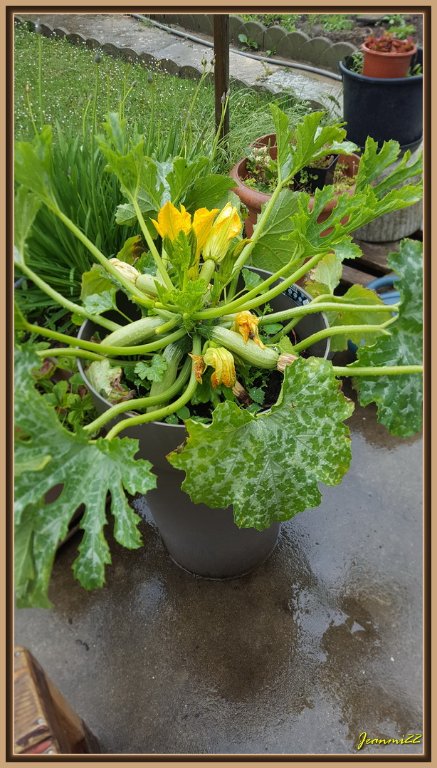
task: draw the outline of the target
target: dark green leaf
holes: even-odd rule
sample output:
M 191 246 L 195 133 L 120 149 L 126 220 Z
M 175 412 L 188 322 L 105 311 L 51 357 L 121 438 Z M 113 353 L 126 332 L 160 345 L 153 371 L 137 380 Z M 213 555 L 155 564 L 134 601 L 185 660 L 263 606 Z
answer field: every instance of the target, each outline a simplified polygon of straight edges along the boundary
M 295 253 L 295 249 L 286 236 L 291 234 L 295 226 L 292 216 L 297 210 L 299 194 L 285 189 L 280 194 L 271 214 L 268 222 L 260 238 L 255 245 L 252 251 L 251 258 L 254 266 L 268 271 L 275 272 L 289 262 Z
M 18 263 L 24 258 L 25 250 L 25 245 L 37 213 L 41 206 L 41 199 L 36 193 L 31 191 L 23 186 L 19 186 L 17 191 L 14 204 L 14 243 L 19 255 Z
M 153 382 L 160 382 L 163 378 L 168 366 L 167 362 L 162 355 L 155 354 L 150 362 L 139 361 L 135 366 L 134 372 L 142 381 L 146 379 Z
M 15 361 L 15 423 L 19 430 L 16 445 L 17 463 L 24 465 L 29 450 L 34 453 L 37 447 L 42 460 L 51 458 L 40 471 L 23 472 L 16 480 L 15 510 L 16 532 L 21 547 L 31 547 L 34 571 L 26 568 L 27 578 L 26 585 L 20 589 L 19 602 L 21 606 L 48 605 L 47 590 L 57 544 L 66 536 L 69 523 L 75 511 L 84 503 L 86 509 L 81 524 L 85 533 L 74 570 L 82 585 L 87 589 L 104 584 L 104 569 L 110 558 L 103 531 L 106 520 L 106 500 L 109 492 L 111 496 L 110 509 L 115 521 L 115 537 L 118 542 L 129 549 L 140 546 L 140 538 L 137 528 L 139 517 L 130 509 L 125 494 L 145 493 L 155 486 L 155 478 L 150 471 L 150 462 L 134 458 L 138 448 L 137 441 L 126 438 L 108 441 L 102 438 L 89 442 L 83 433 L 75 435 L 61 427 L 55 413 L 35 389 L 31 376 L 31 370 L 39 365 L 39 359 L 27 346 L 17 350 Z M 59 484 L 64 488 L 56 501 L 38 506 L 48 491 Z
M 214 208 L 223 208 L 230 198 L 235 196 L 229 192 L 237 185 L 233 179 L 217 174 L 209 174 L 196 180 L 181 201 L 185 206 L 187 210 L 191 213 L 200 208 L 205 207 L 210 210 Z

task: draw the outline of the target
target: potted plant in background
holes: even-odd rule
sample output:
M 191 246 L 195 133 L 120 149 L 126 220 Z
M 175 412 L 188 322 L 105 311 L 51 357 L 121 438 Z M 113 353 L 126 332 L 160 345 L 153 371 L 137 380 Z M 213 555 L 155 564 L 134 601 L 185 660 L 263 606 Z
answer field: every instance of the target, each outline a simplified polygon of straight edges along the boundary
M 417 46 L 411 37 L 404 39 L 398 39 L 388 32 L 380 35 L 371 35 L 367 37 L 362 44 L 361 49 L 364 55 L 363 60 L 363 75 L 378 78 L 399 78 L 407 76 L 411 65 L 412 57 L 417 53 Z
M 324 126 L 320 125 L 325 113 L 313 112 L 306 124 L 313 132 L 313 157 L 307 157 L 304 165 L 297 167 L 289 182 L 290 190 L 310 192 L 309 206 L 311 210 L 314 204 L 314 190 L 333 183 L 333 195 L 319 215 L 318 221 L 321 222 L 327 218 L 339 194 L 347 190 L 353 193 L 353 179 L 357 171 L 359 158 L 354 152 L 358 148 L 351 142 L 345 141 L 346 132 L 341 123 Z M 248 210 L 245 226 L 246 235 L 250 237 L 263 205 L 269 201 L 277 181 L 277 171 L 278 153 L 276 135 L 272 133 L 261 137 L 252 144 L 246 157 L 236 163 L 230 171 L 230 175 L 236 182 L 235 192 Z M 290 130 L 288 139 L 291 145 L 301 146 L 302 139 L 300 125 L 295 132 Z
M 296 144 L 292 145 L 287 117 L 272 105 L 277 141 L 277 183 L 250 240 L 241 237 L 241 218 L 231 201 L 213 208 L 203 205 L 193 186 L 194 165 L 176 157 L 160 174 L 157 162 L 145 155 L 142 139 L 130 146 L 123 140 L 123 125 L 111 114 L 99 145 L 127 200 L 120 214 L 135 213 L 145 252 L 135 261 L 128 244 L 115 259 L 108 259 L 60 209 L 55 196 L 50 130 L 16 146 L 15 252 L 17 268 L 86 324 L 77 337 L 30 323 L 17 308 L 16 395 L 16 591 L 19 605 L 48 606 L 47 593 L 55 551 L 75 510 L 84 502 L 83 536 L 73 568 L 75 576 L 87 590 L 103 585 L 110 554 L 104 531 L 108 496 L 116 541 L 128 548 L 140 547 L 139 517 L 128 504 L 129 495 L 148 493 L 164 482 L 160 467 L 167 461 L 192 501 L 193 518 L 187 513 L 181 527 L 179 510 L 167 502 L 156 516 L 171 555 L 183 566 L 187 546 L 208 548 L 213 560 L 220 550 L 224 564 L 231 536 L 249 532 L 251 540 L 268 532 L 258 560 L 264 559 L 274 544 L 280 522 L 322 502 L 318 483 L 337 485 L 350 465 L 350 439 L 346 421 L 354 407 L 341 391 L 340 376 L 353 376 L 362 403 L 376 402 L 380 421 L 396 434 L 409 435 L 421 428 L 421 316 L 419 303 L 422 262 L 417 243 L 405 242 L 402 255 L 393 257 L 392 267 L 399 272 L 400 304 L 387 307 L 374 292 L 355 286 L 342 297 L 335 296 L 343 259 L 361 255 L 350 234 L 354 229 L 391 210 L 407 207 L 420 199 L 420 184 L 396 189 L 399 178 L 409 175 L 406 159 L 382 184 L 369 185 L 400 152 L 394 141 L 379 152 L 370 138 L 357 171 L 354 195 L 341 195 L 325 223 L 317 222 L 333 188 L 316 189 L 312 211 L 308 193 L 289 190 L 291 179 L 317 154 L 320 117 L 307 116 L 300 127 Z M 84 285 L 93 286 L 95 301 L 77 305 L 52 290 L 27 265 L 27 235 L 41 203 L 85 245 L 97 263 L 83 276 Z M 80 358 L 85 380 L 102 412 L 94 421 L 77 431 L 63 427 L 31 376 L 42 360 L 64 356 Z M 364 343 L 353 366 L 334 366 L 326 357 L 327 338 L 340 350 L 351 340 Z M 297 296 L 296 281 L 307 275 L 307 295 L 276 308 L 273 301 Z M 324 312 L 330 326 L 301 332 L 303 324 Z M 44 505 L 44 494 L 58 483 L 64 487 L 58 499 Z M 158 449 L 151 462 L 138 455 L 139 441 L 148 450 Z M 237 544 L 233 550 L 233 574 L 241 573 Z M 35 344 L 37 337 L 50 340 L 54 346 Z M 248 267 L 265 268 L 269 273 L 254 274 Z M 187 206 L 175 203 L 185 191 Z

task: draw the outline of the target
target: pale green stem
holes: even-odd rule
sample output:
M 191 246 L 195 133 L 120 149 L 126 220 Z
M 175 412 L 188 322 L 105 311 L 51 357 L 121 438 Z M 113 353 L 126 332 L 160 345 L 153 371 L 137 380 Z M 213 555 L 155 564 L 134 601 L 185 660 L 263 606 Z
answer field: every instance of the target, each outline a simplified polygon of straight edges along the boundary
M 106 439 L 110 440 L 116 436 L 123 430 L 129 427 L 161 420 L 174 413 L 187 404 L 192 398 L 197 387 L 197 383 L 195 371 L 195 365 L 193 361 L 190 380 L 186 389 L 182 395 L 174 402 L 154 411 L 138 416 L 125 419 L 114 426 L 106 435 Z M 195 336 L 193 342 L 193 348 L 192 353 L 199 356 L 201 349 L 201 337 Z
M 291 275 L 280 282 L 277 286 L 249 301 L 248 300 L 249 295 L 256 291 L 258 291 L 263 284 L 261 284 L 240 299 L 212 310 L 206 310 L 193 315 L 197 319 L 212 319 L 235 312 L 239 312 L 249 310 L 260 306 L 267 303 L 272 299 L 284 292 L 310 269 L 317 264 L 320 259 L 326 254 L 321 253 L 316 255 Z M 289 270 L 289 264 L 264 282 L 270 283 L 277 279 L 279 274 Z
M 208 285 L 214 273 L 216 267 L 216 263 L 211 259 L 207 259 L 203 264 L 199 274 L 199 277 L 203 279 Z
M 328 338 L 332 336 L 354 334 L 362 332 L 366 334 L 379 333 L 383 335 L 391 335 L 385 329 L 387 323 L 375 326 L 363 325 L 357 325 L 339 326 L 328 328 L 311 335 L 295 345 L 293 345 L 293 353 L 297 353 L 324 339 Z
M 172 316 L 167 322 L 157 327 L 154 331 L 156 335 L 161 335 L 173 329 L 175 326 L 180 324 L 181 320 L 181 315 Z
M 95 343 L 73 337 L 36 325 L 31 324 L 26 322 L 25 327 L 29 332 L 44 336 L 66 344 L 100 354 L 104 354 L 105 357 L 112 357 L 116 355 L 125 356 L 147 354 L 159 350 L 171 343 L 182 339 L 186 334 L 186 329 L 179 329 L 160 340 L 142 345 L 121 347 L 123 346 L 104 346 L 104 344 Z
M 89 351 L 76 349 L 71 347 L 65 348 L 58 348 L 43 350 L 37 350 L 37 355 L 42 358 L 63 357 L 71 357 L 69 356 L 77 357 L 94 361 L 100 361 L 105 359 L 105 357 Z
M 406 365 L 404 366 L 368 367 L 349 367 L 333 366 L 334 373 L 338 376 L 372 376 L 393 375 L 416 374 L 423 374 L 423 366 L 419 365 Z
M 137 303 L 148 308 L 154 308 L 154 301 L 147 299 L 143 293 L 136 288 L 132 282 L 124 278 L 119 271 L 104 255 L 86 235 L 75 225 L 73 221 L 60 210 L 56 204 L 49 207 L 75 236 L 81 242 L 86 246 L 89 251 L 102 266 L 126 289 L 127 293 L 131 295 Z
M 132 202 L 142 233 L 153 256 L 157 269 L 163 280 L 165 285 L 169 290 L 173 290 L 174 288 L 161 257 L 156 247 L 152 237 L 147 227 L 139 205 L 135 198 L 131 197 Z
M 218 318 L 224 315 L 232 314 L 235 311 L 239 311 L 240 304 L 249 300 L 257 296 L 266 290 L 270 285 L 288 272 L 290 268 L 290 262 L 275 273 L 271 275 L 241 297 L 230 302 L 224 302 L 221 306 L 200 311 L 193 315 L 193 319 L 205 320 Z
M 119 403 L 113 406 L 102 414 L 91 423 L 84 427 L 84 431 L 89 433 L 94 434 L 107 423 L 117 416 L 127 411 L 134 410 L 138 410 L 159 404 L 168 400 L 175 396 L 184 385 L 188 378 L 192 367 L 191 360 L 187 359 L 179 375 L 171 387 L 158 395 L 145 397 Z
M 55 290 L 50 286 L 35 273 L 24 263 L 17 263 L 18 268 L 27 276 L 44 292 L 62 306 L 74 314 L 79 315 L 96 323 L 109 330 L 113 331 L 119 329 L 120 325 L 110 320 L 88 312 L 85 308 L 69 300 Z
M 263 325 L 275 322 L 280 322 L 295 317 L 305 316 L 309 314 L 327 311 L 333 311 L 340 312 L 346 310 L 350 312 L 357 311 L 368 311 L 372 312 L 379 311 L 384 311 L 393 312 L 398 305 L 362 305 L 348 304 L 322 303 L 316 304 L 313 302 L 305 305 L 274 313 L 259 318 L 259 325 Z

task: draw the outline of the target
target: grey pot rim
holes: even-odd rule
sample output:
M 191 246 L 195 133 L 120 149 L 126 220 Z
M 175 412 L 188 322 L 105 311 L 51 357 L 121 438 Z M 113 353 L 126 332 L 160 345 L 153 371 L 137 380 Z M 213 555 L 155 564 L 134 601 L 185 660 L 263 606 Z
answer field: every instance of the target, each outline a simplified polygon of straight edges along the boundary
M 77 364 L 79 372 L 86 386 L 93 396 L 103 401 L 108 408 L 112 407 L 111 403 L 103 398 L 97 391 L 90 382 L 84 370 L 81 359 L 77 357 Z M 182 431 L 186 432 L 185 424 L 168 424 L 162 421 L 154 421 L 149 423 L 172 430 L 176 429 Z M 313 298 L 300 286 L 294 283 L 291 287 L 298 292 L 301 293 L 304 298 L 305 303 L 310 302 Z M 91 321 L 87 319 L 80 327 L 77 338 L 81 339 L 86 328 Z M 267 277 L 273 273 L 264 270 L 252 267 L 248 267 L 249 269 Z M 322 359 L 328 359 L 330 351 L 330 337 L 325 340 L 326 346 L 325 353 Z M 134 411 L 127 411 L 122 416 L 129 418 L 139 415 Z M 320 312 L 322 318 L 327 328 L 329 324 L 324 312 Z M 267 414 L 270 409 L 266 409 L 259 414 Z M 283 294 L 287 295 L 286 290 Z

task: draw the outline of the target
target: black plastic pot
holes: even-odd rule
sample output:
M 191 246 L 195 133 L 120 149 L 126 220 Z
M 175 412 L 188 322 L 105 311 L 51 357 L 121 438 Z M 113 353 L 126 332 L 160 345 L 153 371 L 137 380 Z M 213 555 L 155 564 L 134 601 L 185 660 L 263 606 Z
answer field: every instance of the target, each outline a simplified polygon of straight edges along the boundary
M 352 62 L 352 57 L 348 57 L 338 63 L 343 83 L 343 117 L 347 124 L 347 137 L 363 149 L 368 135 L 381 145 L 384 141 L 393 140 L 398 141 L 403 151 L 416 149 L 422 141 L 423 129 L 422 105 L 423 101 L 423 75 L 418 75 L 400 78 L 380 78 L 368 77 L 352 71 L 348 68 Z M 422 64 L 422 51 L 418 50 L 413 64 Z
M 305 190 L 314 193 L 316 189 L 320 189 L 327 185 L 332 184 L 336 165 L 338 160 L 338 155 L 333 155 L 331 158 L 331 162 L 326 167 L 305 166 L 301 171 L 297 173 L 294 179 L 295 188 L 299 188 L 300 185 L 305 186 Z
M 278 522 L 262 532 L 248 528 L 240 529 L 234 524 L 232 508 L 222 509 L 212 509 L 202 504 L 194 504 L 186 493 L 181 490 L 184 473 L 172 467 L 164 457 L 183 443 L 186 437 L 186 431 L 183 425 L 170 425 L 160 421 L 125 429 L 120 435 L 140 440 L 138 457 L 149 460 L 157 477 L 157 489 L 147 493 L 147 503 L 167 549 L 174 562 L 189 572 L 208 578 L 231 578 L 245 574 L 266 560 L 276 545 L 280 527 Z M 269 303 L 276 312 L 295 306 L 301 306 L 310 300 L 309 295 L 298 286 L 294 285 Z M 299 338 L 304 338 L 327 327 L 327 320 L 322 313 L 306 315 L 296 327 Z M 79 370 L 91 394 L 97 411 L 101 414 L 111 406 L 90 384 L 80 361 L 78 361 Z M 329 339 L 318 342 L 307 350 L 313 355 L 326 358 L 329 354 Z M 78 338 L 90 339 L 97 327 L 87 320 L 80 328 Z M 263 277 L 270 274 L 262 270 L 254 270 Z M 124 413 L 123 419 L 134 414 Z M 133 305 L 127 302 L 131 312 Z

